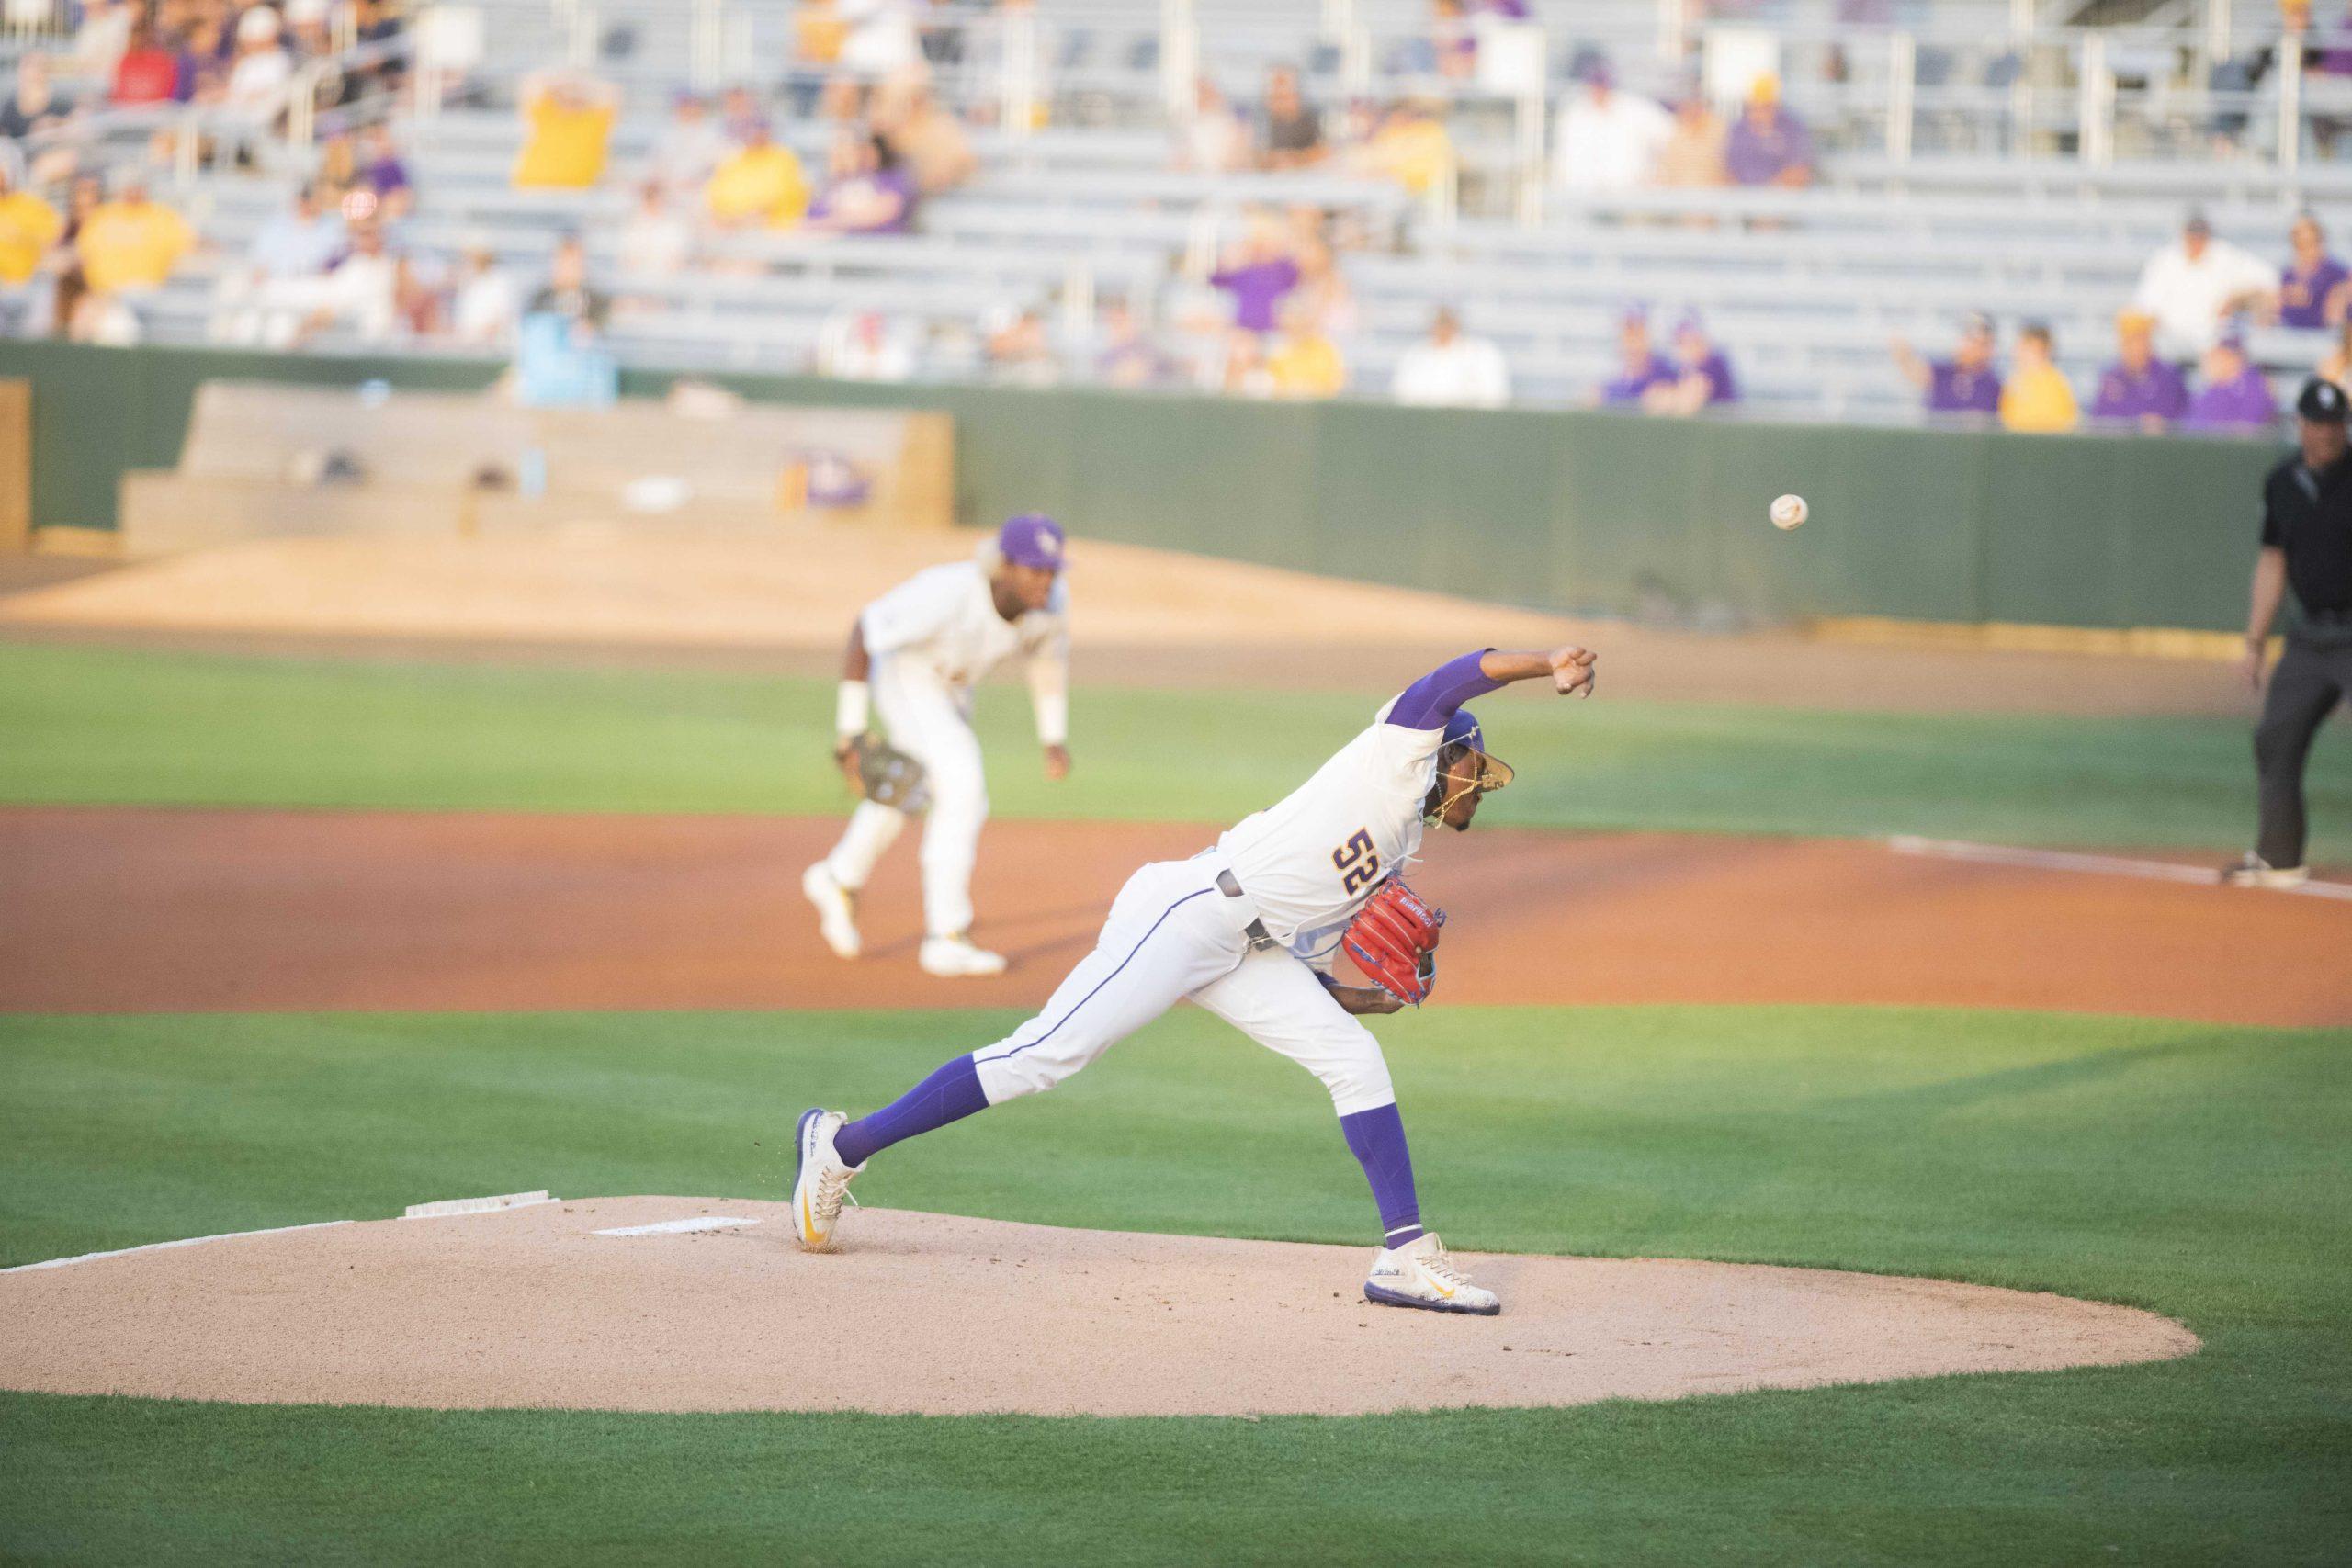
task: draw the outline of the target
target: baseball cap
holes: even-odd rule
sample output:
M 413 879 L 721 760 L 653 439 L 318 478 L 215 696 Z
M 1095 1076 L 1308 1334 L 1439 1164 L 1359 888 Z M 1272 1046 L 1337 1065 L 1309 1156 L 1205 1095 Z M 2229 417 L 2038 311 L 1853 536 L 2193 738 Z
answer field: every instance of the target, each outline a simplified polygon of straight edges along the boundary
M 1003 559 L 1010 564 L 1057 571 L 1065 566 L 1065 536 L 1061 526 L 1043 513 L 1024 513 L 1009 518 L 1001 526 L 997 536 L 997 549 Z
M 1514 770 L 1487 752 L 1484 744 L 1482 726 L 1467 707 L 1456 710 L 1448 719 L 1442 738 L 1442 745 L 1464 744 L 1480 755 L 1482 762 L 1478 783 L 1481 788 L 1498 789 L 1509 784 L 1514 775 Z
M 2297 413 L 2303 419 L 2317 423 L 2346 423 L 2352 406 L 2344 389 L 2333 381 L 2314 377 L 2307 381 L 2300 392 L 2296 404 Z

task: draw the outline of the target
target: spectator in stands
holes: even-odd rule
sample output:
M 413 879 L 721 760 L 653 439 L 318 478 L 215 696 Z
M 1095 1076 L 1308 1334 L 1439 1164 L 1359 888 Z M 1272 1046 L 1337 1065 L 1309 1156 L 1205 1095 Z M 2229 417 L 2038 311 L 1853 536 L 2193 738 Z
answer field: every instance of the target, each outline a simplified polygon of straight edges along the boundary
M 810 231 L 853 235 L 906 234 L 911 231 L 918 197 L 913 179 L 888 141 L 876 133 L 844 132 L 836 139 L 830 161 L 830 178 L 809 207 L 806 222 Z
M 1724 164 L 1732 180 L 1743 186 L 1808 186 L 1815 178 L 1815 156 L 1810 134 L 1803 123 L 1781 104 L 1779 78 L 1769 73 L 1758 77 L 1751 87 L 1745 111 L 1727 135 Z
M 814 366 L 819 374 L 852 380 L 898 382 L 910 378 L 915 369 L 915 347 L 905 332 L 889 321 L 880 311 L 869 310 L 835 313 L 820 327 L 815 346 Z
M 182 259 L 197 246 L 197 236 L 177 212 L 151 199 L 142 175 L 132 170 L 121 177 L 114 197 L 89 213 L 79 228 L 76 246 L 85 280 L 91 292 L 108 297 L 153 289 L 166 281 Z
M 1648 311 L 1638 305 L 1624 310 L 1619 320 L 1619 374 L 1589 393 L 1586 400 L 1588 406 L 1634 408 L 1645 406 L 1653 389 L 1672 387 L 1679 378 L 1674 367 L 1656 351 L 1652 344 Z
M 1174 162 L 1176 168 L 1211 174 L 1227 174 L 1250 166 L 1254 157 L 1249 128 L 1211 78 L 1204 74 L 1195 80 L 1193 106 L 1179 124 Z
M 1501 407 L 1510 400 L 1510 378 L 1504 356 L 1491 341 L 1464 334 L 1455 310 L 1441 306 L 1434 313 L 1429 337 L 1401 355 L 1391 379 L 1391 396 L 1399 403 L 1419 406 Z
M 1655 179 L 1659 186 L 1684 188 L 1714 188 L 1732 183 L 1726 162 L 1727 131 L 1720 117 L 1715 113 L 1696 84 L 1687 86 L 1675 105 L 1669 132 L 1657 153 Z
M 786 81 L 795 115 L 806 117 L 826 78 L 837 68 L 850 28 L 834 0 L 802 0 L 794 9 L 792 67 Z
M 1924 410 L 1931 415 L 1995 415 L 2000 409 L 2003 387 L 1993 362 L 1997 341 L 1992 319 L 1978 311 L 1965 317 L 1951 356 L 1933 362 L 1921 357 L 1903 336 L 1890 339 L 1890 350 L 1899 372 L 1922 394 Z
M 143 334 L 138 318 L 119 297 L 90 288 L 79 269 L 61 276 L 55 297 L 56 332 L 74 343 L 103 346 L 124 347 L 137 345 Z
M 848 28 L 838 56 L 841 69 L 861 79 L 873 82 L 920 64 L 922 57 L 917 24 L 917 0 L 835 0 L 836 9 Z
M 1346 389 L 1346 368 L 1339 348 L 1317 321 L 1314 311 L 1302 301 L 1292 301 L 1283 310 L 1281 334 L 1265 356 L 1264 368 L 1272 396 L 1288 399 L 1319 399 L 1336 396 Z
M 1261 164 L 1269 169 L 1283 170 L 1311 166 L 1324 161 L 1329 152 L 1323 136 L 1319 114 L 1304 97 L 1295 68 L 1279 64 L 1268 73 L 1261 131 Z
M 404 161 L 399 154 L 389 123 L 378 122 L 361 131 L 354 184 L 375 197 L 374 211 L 387 222 L 399 222 L 414 209 L 415 195 L 412 177 Z
M 989 378 L 1002 383 L 1036 387 L 1051 386 L 1060 379 L 1060 365 L 1054 352 L 1042 312 L 1034 307 L 997 307 L 981 321 L 985 358 Z
M 166 103 L 184 98 L 191 88 L 176 51 L 169 47 L 142 11 L 135 15 L 127 43 L 114 62 L 108 99 L 118 107 Z
M 493 251 L 484 243 L 468 244 L 461 258 L 449 319 L 450 334 L 460 345 L 503 349 L 511 347 L 520 314 L 520 299 L 513 278 L 499 265 Z
M 1577 86 L 1559 118 L 1552 173 L 1555 185 L 1566 191 L 1592 194 L 1621 192 L 1648 186 L 1657 178 L 1659 159 L 1673 132 L 1674 121 L 1662 107 L 1643 96 L 1618 90 L 1608 59 L 1594 52 L 1578 62 Z
M 599 183 L 606 166 L 609 140 L 617 111 L 618 93 L 609 85 L 575 73 L 537 73 L 526 79 L 520 91 L 526 136 L 512 177 L 516 188 L 588 188 Z
M 112 83 L 119 60 L 129 48 L 139 7 L 128 0 L 86 0 L 67 62 L 72 75 L 96 82 Z
M 1359 311 L 1353 289 L 1338 265 L 1334 248 L 1325 236 L 1323 215 L 1312 208 L 1294 208 L 1291 216 L 1289 246 L 1300 280 L 1289 301 L 1305 303 L 1322 332 L 1338 338 L 1353 334 L 1359 324 Z
M 2079 410 L 2071 384 L 2054 363 L 2054 342 L 2050 327 L 2035 322 L 2024 325 L 2019 331 L 2013 369 L 2000 392 L 1999 413 L 2003 427 L 2013 432 L 2052 434 L 2072 431 L 2079 422 Z
M 1375 132 L 1357 150 L 1355 161 L 1362 172 L 1373 177 L 1392 180 L 1414 197 L 1425 197 L 1452 176 L 1454 160 L 1453 147 L 1443 118 L 1443 105 L 1423 96 L 1399 101 L 1384 115 Z
M 1698 311 L 1688 311 L 1677 324 L 1674 339 L 1674 380 L 1651 387 L 1644 395 L 1644 407 L 1648 412 L 1682 417 L 1693 415 L 1707 408 L 1736 403 L 1739 398 L 1736 378 L 1726 353 L 1713 342 Z
M 1241 248 L 1208 278 L 1211 285 L 1233 297 L 1233 326 L 1246 333 L 1263 334 L 1273 330 L 1282 300 L 1301 282 L 1301 273 L 1281 232 L 1271 219 L 1262 217 L 1253 221 Z
M 6 162 L 0 160 L 0 339 L 17 335 L 33 319 L 36 310 L 31 286 L 46 254 L 63 231 L 63 220 L 53 207 L 33 191 L 15 189 Z
M 684 270 L 692 256 L 693 229 L 670 204 L 663 187 L 659 182 L 648 181 L 640 188 L 638 205 L 619 232 L 616 257 L 624 277 L 653 278 L 672 276 Z
M 2154 351 L 2155 317 L 2145 311 L 2131 308 L 2117 317 L 2118 360 L 2103 371 L 2091 412 L 2094 421 L 2133 421 L 2144 434 L 2158 434 L 2187 412 L 2189 398 L 2182 377 L 2173 366 L 2156 357 Z
M 257 4 L 241 15 L 235 28 L 235 54 L 221 92 L 220 106 L 237 118 L 256 126 L 273 124 L 284 111 L 294 63 L 281 44 L 282 25 L 277 12 Z
M 1435 73 L 1450 81 L 1467 81 L 1476 73 L 1478 40 L 1476 28 L 1464 0 L 1432 0 L 1430 33 L 1427 43 L 1429 64 Z
M 550 260 L 548 282 L 529 299 L 526 315 L 553 315 L 569 323 L 571 340 L 575 345 L 584 342 L 589 334 L 601 333 L 609 318 L 611 305 L 610 297 L 590 285 L 586 253 L 581 238 L 575 234 L 562 237 Z
M 284 10 L 288 47 L 298 58 L 309 60 L 322 59 L 335 52 L 329 32 L 331 9 L 328 0 L 285 0 Z
M 15 82 L 6 100 L 0 100 L 0 140 L 20 141 L 66 124 L 73 106 L 54 91 L 47 56 L 29 52 L 18 59 Z
M 301 338 L 337 326 L 345 327 L 364 343 L 376 344 L 390 339 L 400 320 L 401 262 L 389 247 L 382 221 L 371 219 L 350 225 L 350 247 L 328 273 L 316 307 L 303 325 Z
M 165 36 L 176 45 L 183 95 L 188 101 L 208 105 L 220 103 L 237 52 L 237 42 L 225 6 L 217 6 L 198 14 L 182 28 L 165 29 Z
M 871 124 L 909 174 L 918 195 L 925 198 L 943 195 L 968 182 L 978 171 L 978 160 L 959 120 L 940 106 L 921 67 L 896 73 L 875 89 L 870 105 Z
M 2211 226 L 2203 212 L 2192 209 L 2186 217 L 2180 239 L 2157 251 L 2143 266 L 2132 303 L 2156 318 L 2158 350 L 2173 357 L 2201 355 L 2221 335 L 2226 318 L 2260 302 L 2278 288 L 2277 271 L 2245 250 L 2212 236 Z
M 340 215 L 324 208 L 316 186 L 306 185 L 299 189 L 291 207 L 269 219 L 256 231 L 247 252 L 251 281 L 257 289 L 274 282 L 315 278 L 323 275 L 346 246 L 345 225 Z
M 681 92 L 673 98 L 671 119 L 658 134 L 649 158 L 645 177 L 672 195 L 700 190 L 732 150 L 723 130 L 711 119 L 702 97 L 691 92 Z
M 768 122 L 768 115 L 750 87 L 738 84 L 725 88 L 720 96 L 719 130 L 729 145 L 741 145 L 748 139 L 755 126 L 765 127 Z M 854 96 L 855 93 L 854 84 L 850 84 Z
M 2203 384 L 2196 393 L 2181 423 L 2184 429 L 2251 433 L 2266 430 L 2277 423 L 2278 412 L 2274 395 L 2262 371 L 2249 361 L 2243 339 L 2232 331 L 2222 335 L 2201 358 L 2200 370 Z
M 791 150 L 774 141 L 767 119 L 757 117 L 741 125 L 741 146 L 717 164 L 704 193 L 705 209 L 712 223 L 722 229 L 768 228 L 787 229 L 799 223 L 807 212 L 810 193 L 799 159 Z
M 1133 389 L 1170 385 L 1179 378 L 1182 367 L 1151 339 L 1125 299 L 1105 299 L 1101 306 L 1101 342 L 1094 359 L 1096 378 L 1108 386 Z
M 2318 330 L 2345 321 L 2352 297 L 2352 272 L 2326 252 L 2324 233 L 2315 216 L 2308 211 L 2299 214 L 2290 228 L 2291 259 L 2279 279 L 2275 315 L 2280 325 L 2303 330 Z

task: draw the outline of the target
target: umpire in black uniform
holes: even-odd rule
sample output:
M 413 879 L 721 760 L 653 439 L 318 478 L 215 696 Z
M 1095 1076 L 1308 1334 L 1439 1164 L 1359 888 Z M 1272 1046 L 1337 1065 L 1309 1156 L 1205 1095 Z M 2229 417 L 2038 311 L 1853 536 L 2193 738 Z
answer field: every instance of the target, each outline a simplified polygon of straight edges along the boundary
M 2265 481 L 2261 547 L 2254 572 L 2244 668 L 2251 685 L 2261 690 L 2267 641 L 2285 590 L 2291 587 L 2301 615 L 2286 632 L 2285 651 L 2271 674 L 2255 743 L 2259 789 L 2259 831 L 2256 851 L 2222 874 L 2225 881 L 2240 886 L 2289 886 L 2306 879 L 2303 773 L 2312 739 L 2324 719 L 2352 691 L 2352 458 L 2347 458 L 2347 399 L 2344 388 L 2316 378 L 2305 384 L 2298 399 L 2300 451 L 2272 468 Z

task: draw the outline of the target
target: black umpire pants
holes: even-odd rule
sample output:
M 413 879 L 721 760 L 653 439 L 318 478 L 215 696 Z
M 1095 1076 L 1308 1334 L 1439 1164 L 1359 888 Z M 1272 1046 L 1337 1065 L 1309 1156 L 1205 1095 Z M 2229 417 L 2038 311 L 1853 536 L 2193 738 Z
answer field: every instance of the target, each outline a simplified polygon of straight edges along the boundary
M 2286 868 L 2303 865 L 2307 835 L 2303 778 L 2307 757 L 2317 730 L 2335 706 L 2352 693 L 2352 629 L 2329 628 L 2318 635 L 2290 634 L 2282 657 L 2271 673 L 2255 741 L 2259 789 L 2259 834 L 2256 852 L 2272 867 Z

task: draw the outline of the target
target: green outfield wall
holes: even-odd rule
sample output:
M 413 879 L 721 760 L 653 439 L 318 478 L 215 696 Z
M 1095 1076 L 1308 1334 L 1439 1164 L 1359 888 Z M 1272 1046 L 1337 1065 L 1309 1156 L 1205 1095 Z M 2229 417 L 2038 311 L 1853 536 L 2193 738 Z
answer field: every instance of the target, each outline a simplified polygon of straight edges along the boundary
M 939 408 L 956 417 L 959 515 L 973 523 L 1031 508 L 1057 513 L 1082 534 L 1550 608 L 1617 613 L 1647 606 L 1773 620 L 1874 615 L 1947 621 L 2227 629 L 2242 625 L 2262 472 L 2278 449 L 2266 443 L 1656 420 L 1557 411 L 1424 411 L 1351 401 L 1283 405 L 1107 391 L 873 386 L 800 378 L 712 377 L 758 400 Z M 112 527 L 120 473 L 175 462 L 196 387 L 211 378 L 259 379 L 345 388 L 376 378 L 404 389 L 463 389 L 489 385 L 500 367 L 482 361 L 301 357 L 185 349 L 111 349 L 0 341 L 0 375 L 33 382 L 34 525 Z M 1784 491 L 1807 496 L 1813 520 L 1793 535 L 1769 526 L 1765 508 Z M 623 378 L 627 394 L 659 394 L 673 377 L 639 370 Z

